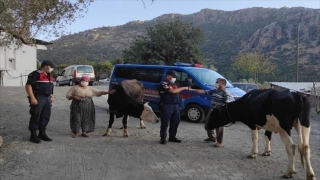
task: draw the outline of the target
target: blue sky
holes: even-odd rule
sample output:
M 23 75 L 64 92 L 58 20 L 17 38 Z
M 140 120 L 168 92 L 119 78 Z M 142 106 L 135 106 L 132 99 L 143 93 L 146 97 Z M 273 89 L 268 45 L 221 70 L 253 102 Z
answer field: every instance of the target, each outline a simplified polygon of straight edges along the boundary
M 151 0 L 145 0 L 145 4 L 140 0 L 95 0 L 90 6 L 88 12 L 83 17 L 76 20 L 71 26 L 67 26 L 67 31 L 71 33 L 75 33 L 94 28 L 106 26 L 114 26 L 121 25 L 134 20 L 150 20 L 161 15 L 171 13 L 190 14 L 195 13 L 205 8 L 229 11 L 253 7 L 280 8 L 285 6 L 288 7 L 306 7 L 316 9 L 320 9 L 320 0 L 155 0 L 152 4 Z

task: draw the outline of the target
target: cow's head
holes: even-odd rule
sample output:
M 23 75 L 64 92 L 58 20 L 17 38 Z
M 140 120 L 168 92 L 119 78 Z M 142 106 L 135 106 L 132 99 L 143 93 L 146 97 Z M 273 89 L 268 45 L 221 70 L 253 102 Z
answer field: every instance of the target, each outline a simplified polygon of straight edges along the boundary
M 144 103 L 144 108 L 140 117 L 140 119 L 145 120 L 152 123 L 157 123 L 159 122 L 159 118 L 156 115 L 152 109 L 148 104 L 148 102 Z
M 206 124 L 206 129 L 212 129 L 227 125 L 228 124 L 232 122 L 232 121 L 229 116 L 226 110 L 224 108 L 222 109 L 213 109 L 210 114 L 210 118 L 209 120 Z

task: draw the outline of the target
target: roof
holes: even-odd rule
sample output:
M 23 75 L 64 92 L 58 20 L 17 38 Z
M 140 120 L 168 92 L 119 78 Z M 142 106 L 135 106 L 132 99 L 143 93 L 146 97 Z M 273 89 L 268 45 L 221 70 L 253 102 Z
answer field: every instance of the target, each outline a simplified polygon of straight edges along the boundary
M 28 45 L 35 45 L 33 44 L 40 45 L 50 45 L 54 43 L 50 42 L 49 42 L 34 38 L 29 38 L 25 39 L 21 37 L 20 36 L 15 34 L 11 34 L 12 35 L 12 37 L 19 39 L 20 39 L 23 44 Z M 2 35 L 3 35 L 2 33 L 6 34 L 10 34 L 10 33 L 5 32 L 4 29 L 1 29 L 1 26 L 0 28 L 0 37 L 3 38 Z M 1 30 L 2 30 L 3 30 L 2 32 Z
M 35 44 L 40 45 L 50 45 L 54 43 L 50 42 L 49 42 L 37 39 L 34 39 L 35 43 Z
M 291 91 L 293 91 L 302 93 L 306 94 L 311 95 L 311 91 L 313 87 L 314 83 L 315 85 L 315 87 L 318 93 L 316 94 L 319 94 L 320 92 L 320 82 L 268 82 L 272 85 L 274 85 L 288 89 Z

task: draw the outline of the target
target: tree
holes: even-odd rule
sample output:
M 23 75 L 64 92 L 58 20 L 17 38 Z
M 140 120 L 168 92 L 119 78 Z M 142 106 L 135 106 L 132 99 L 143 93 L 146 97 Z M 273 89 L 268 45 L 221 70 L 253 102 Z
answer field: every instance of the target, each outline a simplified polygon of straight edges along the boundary
M 178 62 L 195 63 L 203 61 L 202 54 L 199 49 L 199 45 L 204 41 L 204 35 L 201 28 L 197 27 L 193 27 L 192 23 L 185 23 L 178 19 L 170 22 L 161 22 L 157 23 L 154 27 L 147 27 L 147 36 L 138 36 L 128 49 L 125 49 L 122 53 L 122 57 L 124 62 L 136 63 L 149 64 L 160 64 L 173 65 L 174 62 Z
M 36 39 L 34 38 L 40 33 L 48 36 L 51 35 L 55 35 L 57 37 L 64 33 L 65 33 L 65 26 L 75 21 L 76 18 L 83 16 L 83 13 L 85 13 L 88 7 L 93 0 L 24 0 L 0 0 L 0 32 L 6 32 L 1 42 L 0 46 L 6 46 L 13 42 L 14 38 L 18 40 L 17 43 L 20 44 L 22 43 L 27 44 L 35 44 Z
M 92 64 L 93 67 L 95 71 L 95 76 L 99 79 L 100 79 L 100 75 L 103 73 L 109 75 L 113 67 L 112 63 L 109 61 L 102 61 L 100 62 L 96 62 Z
M 248 53 L 239 55 L 236 62 L 232 65 L 235 69 L 246 71 L 254 74 L 254 81 L 257 82 L 258 80 L 258 75 L 261 74 L 270 73 L 274 71 L 276 67 L 277 66 L 272 63 L 265 57 L 259 53 L 255 52 L 253 53 Z

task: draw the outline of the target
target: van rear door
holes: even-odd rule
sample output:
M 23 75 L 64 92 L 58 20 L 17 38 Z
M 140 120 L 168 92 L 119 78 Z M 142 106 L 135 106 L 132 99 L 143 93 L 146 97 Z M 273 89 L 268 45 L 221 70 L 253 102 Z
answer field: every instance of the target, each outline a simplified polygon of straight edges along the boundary
M 88 65 L 80 65 L 82 66 L 77 66 L 77 68 L 75 72 L 75 76 L 76 82 L 79 82 L 82 76 L 89 76 L 90 78 L 90 82 L 91 82 L 90 84 L 95 81 L 95 76 L 93 67 Z

